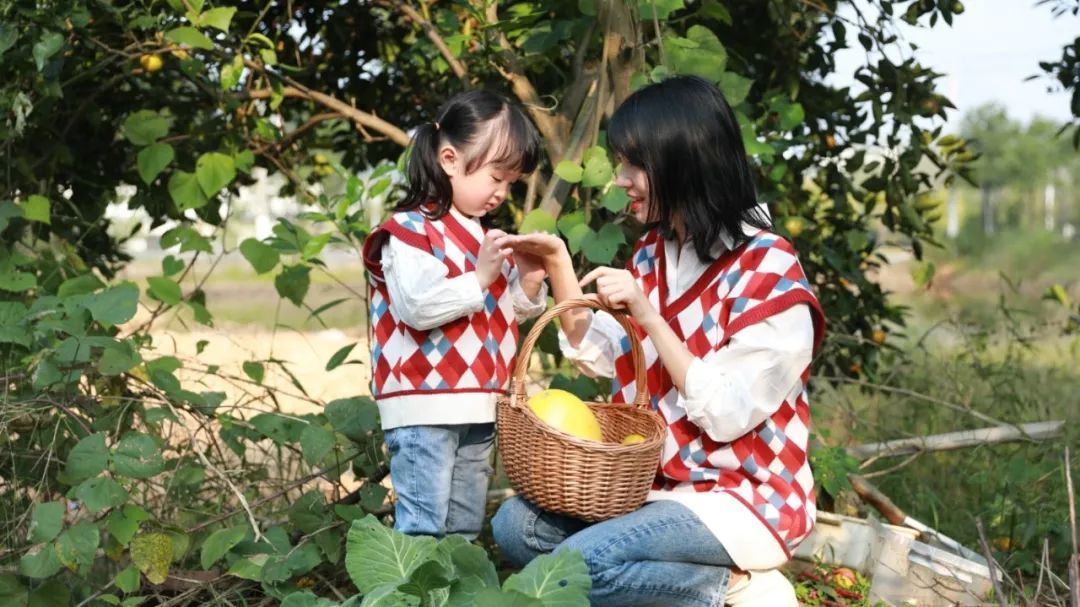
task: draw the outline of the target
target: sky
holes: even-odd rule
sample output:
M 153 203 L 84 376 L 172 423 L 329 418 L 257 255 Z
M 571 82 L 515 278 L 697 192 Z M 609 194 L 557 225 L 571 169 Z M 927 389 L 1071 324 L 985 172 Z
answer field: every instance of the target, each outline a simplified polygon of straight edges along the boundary
M 987 102 L 998 102 L 1006 107 L 1010 116 L 1027 124 L 1035 114 L 1062 122 L 1070 118 L 1068 93 L 1047 93 L 1049 78 L 1024 82 L 1028 76 L 1042 73 L 1037 62 L 1060 59 L 1062 47 L 1080 35 L 1080 18 L 1069 13 L 1055 19 L 1049 6 L 1035 6 L 1035 0 L 964 0 L 965 12 L 954 19 L 952 27 L 940 22 L 933 28 L 916 28 L 900 22 L 901 36 L 920 47 L 914 53 L 921 63 L 944 75 L 939 81 L 942 92 L 953 101 L 959 111 L 949 112 L 949 126 L 957 127 L 964 112 Z M 838 74 L 852 74 L 866 59 L 861 45 L 855 44 L 855 48 L 838 53 Z

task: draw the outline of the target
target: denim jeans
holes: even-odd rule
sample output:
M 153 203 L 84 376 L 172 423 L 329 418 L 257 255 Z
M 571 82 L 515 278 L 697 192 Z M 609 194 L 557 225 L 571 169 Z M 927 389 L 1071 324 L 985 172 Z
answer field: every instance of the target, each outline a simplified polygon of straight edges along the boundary
M 537 556 L 557 550 L 576 549 L 582 552 L 593 582 L 589 598 L 592 606 L 645 607 L 721 607 L 724 603 L 730 571 L 734 564 L 724 547 L 689 509 L 679 503 L 665 500 L 647 503 L 637 511 L 593 524 L 544 511 L 520 497 L 514 497 L 503 503 L 492 521 L 494 537 L 505 557 L 518 566 L 523 566 Z
M 426 535 L 441 537 L 450 534 L 462 534 L 472 541 L 479 533 L 484 519 L 487 490 L 492 471 L 490 460 L 495 431 L 493 423 L 423 426 L 404 426 L 385 431 L 384 436 L 390 455 L 390 474 L 396 495 L 395 514 L 395 529 L 409 535 Z

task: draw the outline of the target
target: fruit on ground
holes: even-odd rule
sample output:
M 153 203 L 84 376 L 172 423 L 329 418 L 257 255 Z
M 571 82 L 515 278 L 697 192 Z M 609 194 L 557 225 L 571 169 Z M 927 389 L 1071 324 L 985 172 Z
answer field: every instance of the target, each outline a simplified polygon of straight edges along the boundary
M 636 433 L 632 433 L 623 438 L 621 444 L 626 445 L 632 445 L 641 443 L 645 442 L 646 438 L 641 435 Z
M 531 397 L 528 401 L 528 406 L 539 418 L 549 425 L 565 433 L 587 440 L 599 441 L 603 440 L 601 428 L 594 414 L 583 401 L 571 393 L 561 389 L 547 389 Z

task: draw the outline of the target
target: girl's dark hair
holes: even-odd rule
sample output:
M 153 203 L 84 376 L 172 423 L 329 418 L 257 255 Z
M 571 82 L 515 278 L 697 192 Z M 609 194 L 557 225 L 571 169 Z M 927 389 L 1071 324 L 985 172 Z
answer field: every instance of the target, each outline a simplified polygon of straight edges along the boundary
M 445 144 L 450 144 L 464 155 L 466 173 L 471 173 L 490 163 L 501 169 L 530 174 L 536 167 L 541 153 L 540 138 L 535 128 L 519 107 L 500 95 L 486 90 L 472 90 L 454 95 L 440 109 L 435 120 L 419 127 L 413 136 L 407 166 L 407 190 L 404 198 L 395 208 L 396 212 L 419 209 L 429 218 L 440 218 L 450 210 L 453 192 L 450 179 L 439 163 L 439 148 Z
M 650 195 L 648 225 L 659 229 L 665 238 L 672 238 L 675 217 L 680 218 L 700 260 L 707 263 L 713 259 L 710 250 L 724 231 L 739 245 L 748 239 L 741 228 L 744 222 L 760 229 L 770 228 L 770 221 L 758 207 L 752 171 L 734 113 L 720 91 L 710 82 L 696 76 L 678 76 L 644 87 L 628 97 L 611 118 L 607 135 L 609 146 L 623 161 L 643 169 L 648 179 Z

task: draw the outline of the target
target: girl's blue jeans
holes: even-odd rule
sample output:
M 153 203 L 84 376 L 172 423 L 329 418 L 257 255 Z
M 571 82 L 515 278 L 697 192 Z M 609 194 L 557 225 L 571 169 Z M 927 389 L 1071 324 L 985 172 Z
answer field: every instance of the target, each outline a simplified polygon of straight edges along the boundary
M 590 572 L 592 587 L 589 597 L 592 606 L 645 607 L 722 607 L 733 562 L 724 547 L 689 509 L 676 502 L 664 500 L 647 503 L 637 511 L 593 524 L 545 511 L 518 496 L 504 502 L 492 521 L 494 536 L 505 558 L 520 568 L 537 556 L 557 550 L 574 549 L 581 551 Z
M 396 495 L 395 514 L 395 529 L 409 535 L 426 535 L 440 537 L 450 534 L 460 534 L 472 540 L 479 534 L 484 519 L 487 490 L 492 471 L 490 460 L 495 431 L 493 423 L 399 427 L 384 431 L 384 439 L 390 454 L 390 474 Z

